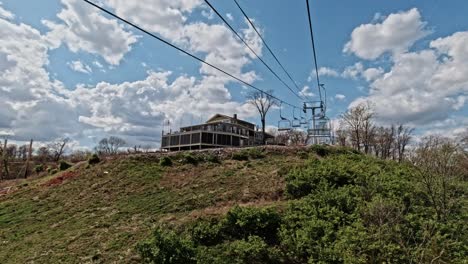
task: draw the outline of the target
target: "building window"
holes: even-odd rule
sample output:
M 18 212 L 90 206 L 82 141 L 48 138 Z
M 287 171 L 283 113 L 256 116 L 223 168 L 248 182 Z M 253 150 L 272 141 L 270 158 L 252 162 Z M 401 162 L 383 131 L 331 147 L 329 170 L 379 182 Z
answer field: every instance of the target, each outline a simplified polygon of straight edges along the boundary
M 213 134 L 209 133 L 203 133 L 202 136 L 202 143 L 207 144 L 213 144 Z
M 192 144 L 199 144 L 200 142 L 200 133 L 196 133 L 192 134 Z

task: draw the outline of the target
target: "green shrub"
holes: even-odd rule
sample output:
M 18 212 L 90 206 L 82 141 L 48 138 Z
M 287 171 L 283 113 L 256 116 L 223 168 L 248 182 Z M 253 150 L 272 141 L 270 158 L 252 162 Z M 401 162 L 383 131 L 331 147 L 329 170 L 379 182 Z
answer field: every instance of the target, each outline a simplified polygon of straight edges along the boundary
M 221 162 L 218 156 L 214 154 L 208 154 L 205 156 L 205 160 L 208 162 L 219 164 L 221 163 Z
M 253 235 L 261 237 L 268 243 L 274 243 L 277 239 L 277 232 L 281 222 L 281 218 L 277 212 L 270 208 L 264 208 L 260 209 L 251 207 L 242 207 L 236 206 L 228 212 L 226 216 L 221 223 L 221 229 L 225 236 L 237 239 L 246 239 L 250 236 Z
M 49 171 L 48 169 L 48 173 L 51 175 L 53 175 L 59 172 L 58 171 L 57 169 L 52 169 L 52 167 Z
M 258 236 L 250 236 L 245 240 L 238 240 L 231 243 L 229 245 L 227 248 L 226 253 L 232 264 L 233 263 L 247 263 L 251 264 L 272 263 L 280 263 L 275 253 L 262 238 Z
M 137 245 L 137 249 L 143 259 L 143 263 L 158 263 L 162 264 L 171 263 L 177 264 L 181 263 L 185 264 L 196 263 L 195 256 L 196 256 L 196 252 L 192 243 L 189 239 L 184 238 L 172 231 L 163 230 L 162 228 L 159 228 L 154 231 L 153 236 L 150 240 Z
M 98 164 L 100 161 L 100 160 L 99 156 L 95 153 L 90 156 L 92 157 L 89 157 L 88 162 L 89 166 L 90 165 Z
M 249 158 L 248 153 L 247 153 L 243 151 L 239 152 L 236 152 L 232 154 L 232 159 L 234 160 L 241 161 L 245 161 L 249 160 Z
M 246 152 L 249 158 L 254 159 L 261 159 L 265 157 L 265 155 L 261 149 L 259 148 L 251 148 L 247 150 L 246 151 Z
M 165 167 L 172 166 L 173 163 L 171 158 L 167 156 L 163 156 L 165 157 L 161 157 L 161 159 L 159 161 L 159 165 Z
M 191 236 L 193 241 L 197 244 L 207 246 L 211 246 L 219 244 L 223 242 L 223 236 L 221 232 L 221 226 L 218 220 L 213 219 L 211 220 L 201 220 L 195 223 L 191 229 Z
M 34 169 L 35 172 L 39 174 L 40 173 L 44 171 L 45 171 L 45 167 L 44 164 L 38 164 L 40 165 L 36 165 Z
M 63 160 L 62 159 L 59 163 L 59 170 L 62 171 L 69 169 L 69 168 L 73 166 L 67 162 Z
M 324 157 L 330 154 L 331 152 L 330 147 L 324 146 L 326 145 L 317 144 L 316 145 L 312 145 L 310 148 L 311 151 L 315 153 L 319 156 Z
M 307 159 L 309 157 L 309 153 L 305 151 L 299 151 L 297 154 L 299 158 L 303 159 Z
M 187 153 L 183 156 L 182 161 L 182 163 L 185 164 L 198 165 L 199 161 L 198 158 L 189 153 Z

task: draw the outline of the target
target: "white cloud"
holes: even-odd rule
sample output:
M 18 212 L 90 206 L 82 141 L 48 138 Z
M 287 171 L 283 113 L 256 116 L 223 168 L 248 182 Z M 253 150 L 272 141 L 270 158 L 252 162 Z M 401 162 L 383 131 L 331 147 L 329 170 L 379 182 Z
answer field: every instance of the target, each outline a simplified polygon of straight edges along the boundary
M 231 13 L 227 13 L 226 16 L 230 21 L 233 21 L 234 19 L 233 15 Z
M 418 40 L 428 35 L 430 32 L 425 29 L 426 22 L 421 21 L 421 16 L 418 9 L 414 8 L 405 12 L 401 12 L 394 14 L 390 14 L 382 23 L 372 24 L 364 24 L 354 29 L 351 35 L 351 40 L 345 46 L 343 51 L 349 53 L 353 53 L 357 56 L 363 59 L 373 60 L 379 57 L 383 54 L 389 52 L 396 55 L 405 52 Z
M 0 18 L 2 18 L 10 20 L 15 18 L 15 15 L 11 12 L 2 8 L 2 4 L 0 1 Z
M 319 76 L 320 76 L 339 77 L 340 75 L 337 71 L 331 68 L 327 67 L 320 67 L 318 71 Z M 314 69 L 311 73 L 308 78 L 308 82 L 311 82 L 316 76 L 316 70 Z
M 96 67 L 101 68 L 105 67 L 100 63 L 100 62 L 96 60 L 97 61 L 93 61 L 93 63 Z
M 304 86 L 300 93 L 299 94 L 303 97 L 312 97 L 316 95 L 312 92 L 310 87 L 308 86 Z
M 363 78 L 367 81 L 369 82 L 374 80 L 381 76 L 384 72 L 385 71 L 381 68 L 365 68 L 362 62 L 358 62 L 354 64 L 354 65 L 346 67 L 341 76 L 344 78 L 354 79 L 355 80 L 359 78 Z
M 380 118 L 389 122 L 407 122 L 418 125 L 427 124 L 436 121 L 445 119 L 454 111 L 460 110 L 464 107 L 468 90 L 468 49 L 465 44 L 468 40 L 468 31 L 456 33 L 450 36 L 430 42 L 431 49 L 426 49 L 416 52 L 409 52 L 392 57 L 393 66 L 389 71 L 371 81 L 369 95 L 366 99 L 372 101 Z
M 346 96 L 342 94 L 336 94 L 335 97 L 336 99 L 342 101 L 346 99 Z
M 80 61 L 71 61 L 73 62 L 69 62 L 68 65 L 73 71 L 79 72 L 87 74 L 91 74 L 92 72 L 92 71 L 91 67 L 85 64 L 84 64 Z
M 66 44 L 71 51 L 75 52 L 84 51 L 102 56 L 108 64 L 118 65 L 123 58 L 125 54 L 131 50 L 131 45 L 137 41 L 137 37 L 128 31 L 114 19 L 107 19 L 94 8 L 82 1 L 76 0 L 62 0 L 62 4 L 66 7 L 56 16 L 61 20 L 61 24 L 46 20 L 42 23 L 47 26 L 51 31 L 47 34 L 47 38 L 54 47 L 59 47 L 62 43 Z
M 163 120 L 171 120 L 172 124 L 188 125 L 186 120 L 204 118 L 217 112 L 228 114 L 238 113 L 241 119 L 256 116 L 255 108 L 248 104 L 234 101 L 227 87 L 233 80 L 204 66 L 200 67 L 201 76 L 172 76 L 172 73 L 161 70 L 157 72 L 149 72 L 146 78 L 137 81 L 113 84 L 102 82 L 92 87 L 79 86 L 66 88 L 62 83 L 49 78 L 50 73 L 46 70 L 48 62 L 48 51 L 64 43 L 73 51 L 84 51 L 102 56 L 109 64 L 118 64 L 128 50 L 114 47 L 130 47 L 129 42 L 124 42 L 125 46 L 119 46 L 122 36 L 113 36 L 104 32 L 111 29 L 131 39 L 135 37 L 114 21 L 107 19 L 73 0 L 64 0 L 65 7 L 58 16 L 62 23 L 44 22 L 52 30 L 45 36 L 30 26 L 22 24 L 18 25 L 0 18 L 0 36 L 8 36 L 0 38 L 0 94 L 1 100 L 0 131 L 11 133 L 14 140 L 27 140 L 31 138 L 38 141 L 49 141 L 61 136 L 69 136 L 81 142 L 87 141 L 109 135 L 121 136 L 132 144 L 158 143 Z M 259 78 L 254 71 L 244 71 L 244 67 L 254 59 L 251 53 L 236 40 L 226 27 L 216 24 L 210 25 L 195 21 L 187 25 L 184 17 L 172 25 L 177 32 L 166 33 L 171 37 L 169 40 L 185 46 L 195 52 L 203 54 L 207 60 L 251 82 Z M 158 1 L 172 8 L 160 10 L 184 15 L 193 10 L 195 1 L 169 1 Z M 261 42 L 248 25 L 241 32 L 249 43 L 261 54 L 262 48 Z M 70 62 L 70 67 L 83 72 L 90 72 L 92 68 L 79 61 Z M 104 66 L 96 59 L 92 64 L 100 69 Z M 98 21 L 98 25 L 89 26 L 87 21 Z M 110 1 L 125 6 L 126 2 Z M 102 26 L 102 31 L 94 31 Z M 104 37 L 111 39 L 103 41 Z

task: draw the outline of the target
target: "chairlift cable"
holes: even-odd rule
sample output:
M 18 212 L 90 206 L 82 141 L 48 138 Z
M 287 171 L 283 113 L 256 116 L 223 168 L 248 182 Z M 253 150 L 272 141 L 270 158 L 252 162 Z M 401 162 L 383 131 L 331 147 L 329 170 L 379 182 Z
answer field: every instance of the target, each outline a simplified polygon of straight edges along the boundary
M 312 47 L 314 60 L 316 77 L 317 81 L 317 85 L 319 93 L 320 100 L 322 100 L 322 96 L 321 94 L 319 74 L 318 71 L 319 71 L 318 67 L 316 51 L 315 44 L 314 35 L 313 30 L 311 17 L 310 10 L 309 0 L 304 0 L 306 1 L 308 18 Z
M 303 100 L 303 98 L 294 91 L 292 89 L 289 85 L 287 85 L 285 81 L 267 64 L 258 54 L 247 42 L 231 25 L 218 11 L 208 0 L 204 0 L 205 2 L 217 15 L 228 27 L 244 44 L 267 68 L 279 81 L 283 83 L 283 85 L 289 89 L 293 94 L 301 100 Z
M 146 34 L 154 38 L 175 49 L 193 58 L 194 59 L 199 61 L 206 65 L 207 65 L 219 71 L 241 83 L 249 87 L 269 96 L 274 99 L 278 100 L 280 102 L 290 106 L 295 107 L 294 105 L 287 102 L 269 93 L 268 93 L 257 87 L 222 69 L 204 60 L 197 56 L 192 54 L 177 46 L 138 26 L 121 17 L 102 7 L 88 0 L 82 0 L 109 15 L 125 23 Z
M 291 75 L 286 69 L 271 49 L 261 34 L 252 21 L 240 5 L 237 0 L 234 0 L 234 1 L 246 19 L 255 31 L 269 52 L 280 66 L 285 73 L 291 81 L 295 86 L 300 94 L 301 90 L 298 86 L 296 80 L 295 82 Z

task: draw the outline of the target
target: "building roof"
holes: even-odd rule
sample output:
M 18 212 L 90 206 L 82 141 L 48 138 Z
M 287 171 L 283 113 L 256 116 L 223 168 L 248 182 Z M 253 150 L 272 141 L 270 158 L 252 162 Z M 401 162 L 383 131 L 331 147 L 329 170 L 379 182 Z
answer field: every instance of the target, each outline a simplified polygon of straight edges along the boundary
M 234 117 L 221 114 L 216 114 L 206 121 L 206 123 L 212 123 L 217 121 L 220 119 L 225 119 L 236 120 L 238 123 L 246 125 L 255 126 L 255 124 L 239 119 L 237 119 L 237 115 L 234 115 Z

